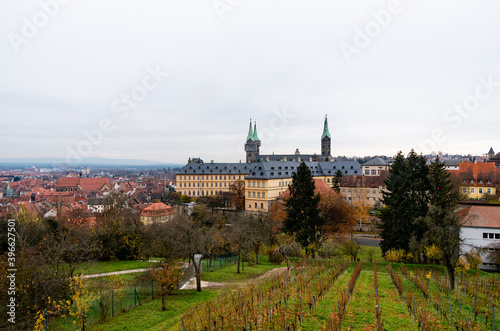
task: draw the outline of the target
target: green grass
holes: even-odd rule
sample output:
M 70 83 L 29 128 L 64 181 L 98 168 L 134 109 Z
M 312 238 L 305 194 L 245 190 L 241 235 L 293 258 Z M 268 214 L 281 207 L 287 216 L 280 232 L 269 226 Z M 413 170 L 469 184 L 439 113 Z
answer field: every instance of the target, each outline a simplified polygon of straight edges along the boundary
M 379 301 L 381 313 L 381 318 L 384 329 L 391 330 L 416 330 L 417 326 L 413 323 L 413 319 L 408 314 L 406 307 L 400 298 L 396 288 L 385 268 L 385 272 L 379 272 L 383 269 L 378 267 L 377 273 L 378 277 L 379 295 Z
M 82 270 L 84 275 L 103 273 L 136 269 L 149 268 L 156 265 L 154 262 L 138 261 L 109 261 L 105 262 L 96 262 L 89 264 L 83 265 L 79 268 L 77 272 Z
M 116 277 L 120 279 L 123 283 L 122 287 L 123 286 L 132 286 L 135 284 L 142 283 L 144 280 L 140 278 L 146 273 L 132 273 L 130 274 L 126 274 L 116 275 Z M 96 287 L 100 283 L 100 279 L 105 278 L 107 277 L 96 277 L 94 278 L 90 278 L 84 279 L 84 283 L 88 286 L 92 287 Z
M 371 246 L 361 246 L 361 251 L 358 257 L 361 261 L 368 262 L 370 262 L 370 256 L 370 252 L 372 252 L 372 260 L 371 262 L 383 262 L 384 260 L 382 256 L 382 252 L 380 247 L 378 245 L 377 247 Z
M 347 330 L 375 330 L 377 325 L 375 313 L 375 304 L 373 275 L 368 272 L 361 272 L 358 278 L 352 295 L 349 301 L 346 312 L 343 318 L 342 325 L 342 329 Z
M 330 315 L 335 311 L 337 311 L 338 303 L 340 296 L 341 291 L 346 287 L 350 278 L 352 274 L 352 268 L 349 268 L 340 275 L 328 293 L 318 302 L 314 311 L 311 315 L 305 314 L 305 320 L 299 329 L 302 330 L 320 330 L 327 325 L 330 319 Z
M 161 312 L 161 299 L 156 299 L 141 305 L 103 323 L 90 326 L 88 330 L 152 330 L 177 330 L 181 329 L 180 321 L 184 313 L 191 308 L 202 302 L 216 298 L 221 292 L 221 290 L 210 289 L 206 289 L 201 292 L 196 292 L 196 290 L 185 290 L 177 291 L 171 296 L 166 298 L 166 311 Z
M 214 271 L 210 271 L 202 272 L 201 276 L 201 280 L 205 281 L 214 282 L 239 282 L 254 278 L 264 274 L 270 270 L 275 268 L 280 267 L 286 266 L 285 262 L 279 265 L 270 263 L 266 256 L 261 256 L 259 265 L 253 264 L 255 265 L 250 266 L 245 261 L 244 266 L 244 271 L 240 264 L 240 274 L 237 273 L 237 264 L 230 265 Z

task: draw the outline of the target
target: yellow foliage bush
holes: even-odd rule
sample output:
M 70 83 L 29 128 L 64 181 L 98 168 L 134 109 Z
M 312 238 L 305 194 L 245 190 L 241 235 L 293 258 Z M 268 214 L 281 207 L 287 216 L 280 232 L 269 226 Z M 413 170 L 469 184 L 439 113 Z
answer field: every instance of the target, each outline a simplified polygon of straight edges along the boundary
M 471 253 L 467 253 L 466 252 L 465 257 L 470 267 L 470 269 L 478 270 L 482 263 L 483 263 L 482 259 L 478 253 L 477 252 L 473 252 Z
M 387 251 L 386 250 L 384 257 L 385 260 L 389 262 L 393 262 L 395 263 L 404 261 L 406 255 L 404 250 L 402 249 L 391 249 Z
M 426 246 L 424 248 L 424 252 L 427 258 L 433 263 L 435 263 L 441 259 L 442 255 L 440 248 L 433 244 L 432 245 Z
M 456 264 L 455 269 L 455 273 L 457 274 L 466 273 L 466 271 L 470 269 L 470 266 L 465 256 L 460 256 Z

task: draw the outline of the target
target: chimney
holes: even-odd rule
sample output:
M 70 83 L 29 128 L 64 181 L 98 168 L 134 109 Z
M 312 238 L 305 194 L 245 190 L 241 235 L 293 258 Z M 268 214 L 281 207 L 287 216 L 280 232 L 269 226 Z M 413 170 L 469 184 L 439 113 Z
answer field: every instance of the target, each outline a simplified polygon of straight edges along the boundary
M 269 162 L 270 159 L 269 156 L 266 156 L 266 162 Z

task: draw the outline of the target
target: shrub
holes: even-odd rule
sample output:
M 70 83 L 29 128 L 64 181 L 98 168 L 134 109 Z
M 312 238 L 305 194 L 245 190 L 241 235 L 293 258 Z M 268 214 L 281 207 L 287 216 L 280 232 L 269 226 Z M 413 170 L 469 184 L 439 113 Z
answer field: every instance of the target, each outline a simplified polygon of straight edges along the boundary
M 476 252 L 470 252 L 465 254 L 465 258 L 467 261 L 470 267 L 470 269 L 478 270 L 482 263 L 483 262 L 481 257 L 479 256 L 481 255 Z
M 386 250 L 384 257 L 385 260 L 389 262 L 393 262 L 395 263 L 404 261 L 404 259 L 406 255 L 404 250 L 402 249 L 391 249 L 387 251 Z
M 432 244 L 433 245 L 425 246 L 424 249 L 424 253 L 431 263 L 435 264 L 440 260 L 442 256 L 442 252 L 441 251 L 436 245 Z
M 270 263 L 277 264 L 281 264 L 283 261 L 283 257 L 278 248 L 273 248 L 275 249 L 269 249 L 267 253 L 268 257 Z
M 465 256 L 460 256 L 456 264 L 455 269 L 455 273 L 460 274 L 460 273 L 464 273 L 471 268 Z

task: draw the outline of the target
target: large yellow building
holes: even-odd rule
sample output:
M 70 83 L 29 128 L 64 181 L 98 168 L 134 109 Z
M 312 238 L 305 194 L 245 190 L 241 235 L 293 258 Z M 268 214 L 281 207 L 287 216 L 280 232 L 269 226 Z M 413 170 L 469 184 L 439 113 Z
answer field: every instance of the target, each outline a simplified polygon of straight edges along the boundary
M 203 160 L 198 159 L 194 161 L 191 161 L 178 172 L 176 176 L 176 180 L 177 192 L 192 197 L 204 197 L 221 195 L 225 192 L 229 192 L 230 186 L 238 180 L 244 180 L 250 173 L 254 166 L 252 163 L 203 163 Z
M 264 161 L 252 163 L 203 163 L 199 160 L 189 163 L 179 171 L 176 178 L 177 192 L 192 197 L 203 197 L 219 195 L 229 191 L 230 186 L 238 180 L 245 180 L 245 209 L 251 211 L 268 211 L 278 196 L 286 190 L 291 183 L 293 174 L 297 169 L 301 162 L 297 161 Z M 361 175 L 361 166 L 357 161 L 311 162 L 305 162 L 310 169 L 314 179 L 320 179 L 331 186 L 335 173 L 339 170 L 345 175 Z
M 331 187 L 336 171 L 340 171 L 344 175 L 362 175 L 361 165 L 355 161 L 334 161 L 330 154 L 331 138 L 326 117 L 321 138 L 321 155 L 302 155 L 297 149 L 294 154 L 270 155 L 260 155 L 260 141 L 257 134 L 257 126 L 250 123 L 249 130 L 245 146 L 245 150 L 247 154 L 247 163 L 205 163 L 200 159 L 193 159 L 177 173 L 176 180 L 177 192 L 192 197 L 203 197 L 221 195 L 225 192 L 229 192 L 232 184 L 239 180 L 245 180 L 245 209 L 251 211 L 268 211 L 278 196 L 286 190 L 291 183 L 293 174 L 303 160 L 310 169 L 315 179 L 321 179 Z
M 292 180 L 292 175 L 297 169 L 301 162 L 297 161 L 264 161 L 256 164 L 252 171 L 245 179 L 246 194 L 245 209 L 251 211 L 269 211 L 272 205 L 281 194 L 286 191 Z M 340 170 L 343 175 L 361 175 L 361 167 L 359 163 L 355 161 L 313 162 L 307 161 L 306 164 L 311 171 L 313 178 L 323 180 L 327 185 L 331 186 L 336 172 Z

